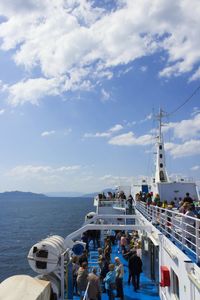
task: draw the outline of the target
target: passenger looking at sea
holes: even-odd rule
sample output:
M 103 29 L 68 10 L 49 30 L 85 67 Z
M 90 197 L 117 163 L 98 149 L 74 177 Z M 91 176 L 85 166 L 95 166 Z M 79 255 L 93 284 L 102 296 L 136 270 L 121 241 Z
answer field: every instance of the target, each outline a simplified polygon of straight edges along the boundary
M 115 268 L 114 264 L 109 264 L 109 272 L 107 273 L 105 279 L 104 277 L 105 286 L 108 296 L 109 300 L 114 300 L 115 297 L 114 296 L 115 283 L 116 277 Z
M 136 251 L 133 251 L 133 253 L 129 260 L 128 264 L 129 270 L 129 272 L 132 278 L 132 283 L 135 291 L 138 291 L 136 290 L 140 289 L 140 275 L 142 272 L 142 261 L 139 256 L 138 257 Z
M 121 299 L 122 300 L 124 299 L 123 284 L 124 269 L 123 265 L 120 261 L 119 257 L 115 257 L 115 264 L 116 280 L 116 289 L 117 293 L 116 297 Z
M 88 296 L 89 300 L 100 300 L 101 298 L 101 294 L 100 281 L 98 276 L 97 275 L 97 269 L 95 268 L 93 268 L 91 273 L 89 273 L 88 278 L 89 285 L 88 290 Z

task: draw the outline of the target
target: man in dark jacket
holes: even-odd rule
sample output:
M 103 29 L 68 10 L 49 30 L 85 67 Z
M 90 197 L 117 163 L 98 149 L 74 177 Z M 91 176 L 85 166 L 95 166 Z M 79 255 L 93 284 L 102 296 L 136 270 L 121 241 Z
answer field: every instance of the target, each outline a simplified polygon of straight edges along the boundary
M 129 268 L 129 272 L 131 275 L 132 279 L 132 283 L 135 291 L 137 291 L 140 287 L 140 275 L 142 271 L 142 262 L 139 256 L 137 256 L 137 252 L 135 251 L 133 251 L 133 253 L 129 260 L 128 266 Z

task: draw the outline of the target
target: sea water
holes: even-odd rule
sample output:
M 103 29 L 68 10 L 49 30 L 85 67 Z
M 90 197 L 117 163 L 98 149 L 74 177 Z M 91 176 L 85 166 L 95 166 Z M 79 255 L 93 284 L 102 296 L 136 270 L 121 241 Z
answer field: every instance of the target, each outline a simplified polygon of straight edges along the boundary
M 93 199 L 89 198 L 65 198 L 43 197 L 45 198 L 25 199 L 1 199 L 0 202 L 0 282 L 11 275 L 22 274 L 36 275 L 30 268 L 27 259 L 27 255 L 30 249 L 34 244 L 50 235 L 55 234 L 65 237 L 73 231 L 79 228 L 83 224 L 85 216 L 89 211 L 94 211 L 93 203 Z

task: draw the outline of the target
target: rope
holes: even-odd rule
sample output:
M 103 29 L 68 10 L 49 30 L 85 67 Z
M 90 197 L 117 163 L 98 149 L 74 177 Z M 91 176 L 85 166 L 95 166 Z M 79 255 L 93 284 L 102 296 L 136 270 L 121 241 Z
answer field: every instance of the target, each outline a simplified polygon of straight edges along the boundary
M 188 102 L 190 101 L 195 94 L 199 91 L 200 87 L 200 84 L 187 99 L 180 105 L 174 110 L 168 114 L 166 115 L 169 116 L 175 113 L 180 109 Z

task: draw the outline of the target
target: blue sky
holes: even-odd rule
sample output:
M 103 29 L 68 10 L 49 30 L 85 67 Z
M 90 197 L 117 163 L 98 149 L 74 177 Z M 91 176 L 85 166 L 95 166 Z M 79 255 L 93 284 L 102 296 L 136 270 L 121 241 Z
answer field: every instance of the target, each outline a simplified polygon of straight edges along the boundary
M 198 0 L 156 0 L 152 1 L 146 0 L 91 1 L 63 0 L 45 1 L 0 0 L 0 132 L 1 140 L 0 191 L 13 190 L 40 192 L 65 192 L 74 191 L 86 193 L 121 184 L 129 184 L 139 177 L 150 177 L 154 170 L 154 150 L 156 122 L 152 115 L 161 108 L 169 114 L 186 100 L 200 84 L 200 9 Z M 192 177 L 199 183 L 200 171 L 200 104 L 200 93 L 197 93 L 186 105 L 174 114 L 169 115 L 165 120 L 165 135 L 168 173 L 172 176 L 178 175 Z

